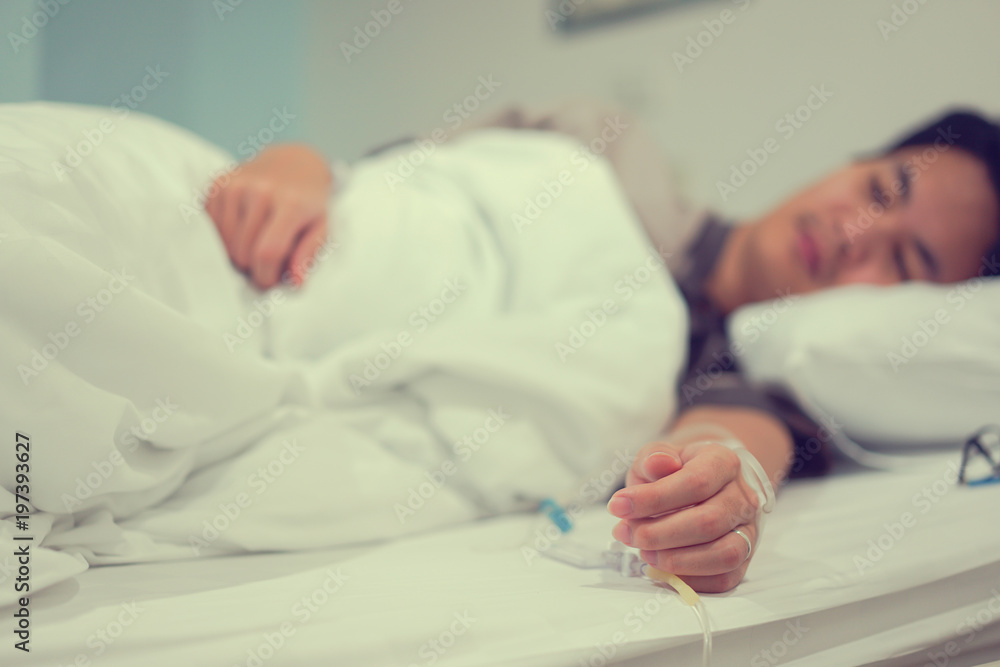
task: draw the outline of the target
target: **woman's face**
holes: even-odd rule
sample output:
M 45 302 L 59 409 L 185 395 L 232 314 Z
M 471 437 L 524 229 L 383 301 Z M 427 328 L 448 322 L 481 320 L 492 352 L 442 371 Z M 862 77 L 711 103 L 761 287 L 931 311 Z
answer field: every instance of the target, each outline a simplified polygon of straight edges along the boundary
M 914 279 L 942 283 L 965 280 L 979 275 L 987 253 L 997 241 L 1000 206 L 993 191 L 985 165 L 964 150 L 944 145 L 906 148 L 884 157 L 851 164 L 790 198 L 751 227 L 743 260 L 762 300 L 775 297 L 776 292 L 806 293 L 824 288 L 855 283 L 887 285 Z

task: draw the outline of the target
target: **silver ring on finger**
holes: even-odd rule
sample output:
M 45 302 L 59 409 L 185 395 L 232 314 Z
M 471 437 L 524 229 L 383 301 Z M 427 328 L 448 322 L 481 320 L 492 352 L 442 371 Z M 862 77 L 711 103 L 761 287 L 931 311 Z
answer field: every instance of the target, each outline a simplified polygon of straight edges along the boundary
M 750 539 L 743 531 L 738 528 L 734 528 L 731 532 L 734 532 L 745 540 L 747 545 L 747 553 L 745 558 L 741 563 L 741 565 L 749 560 L 752 552 L 752 543 Z

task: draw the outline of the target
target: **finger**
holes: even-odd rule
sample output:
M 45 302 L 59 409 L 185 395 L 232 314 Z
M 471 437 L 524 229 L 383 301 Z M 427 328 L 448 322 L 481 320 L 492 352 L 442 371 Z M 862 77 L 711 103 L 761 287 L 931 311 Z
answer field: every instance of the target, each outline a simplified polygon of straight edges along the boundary
M 307 276 L 313 269 L 316 254 L 326 241 L 327 231 L 326 216 L 324 215 L 306 229 L 298 241 L 289 261 L 288 272 L 290 280 L 297 286 L 302 286 Z
M 662 441 L 655 441 L 643 446 L 637 454 L 627 474 L 626 481 L 627 485 L 646 483 L 651 482 L 675 471 L 681 467 L 680 448 L 668 442 Z
M 666 452 L 658 451 L 650 453 L 643 462 L 633 464 L 633 469 L 639 468 L 640 472 L 634 474 L 631 469 L 626 479 L 627 488 L 633 488 L 638 485 L 647 484 L 653 481 L 674 473 L 681 469 L 682 465 L 678 457 Z M 619 491 L 612 496 L 607 506 L 610 513 L 621 518 L 636 516 L 634 494 Z
M 612 535 L 625 545 L 641 549 L 654 550 L 670 549 L 705 543 L 719 538 L 738 524 L 737 517 L 720 506 L 703 504 L 657 518 L 622 521 L 613 529 Z
M 682 467 L 680 453 L 674 450 L 658 450 L 650 453 L 643 458 L 637 457 L 627 476 L 626 481 L 628 485 L 640 484 L 653 482 L 677 471 Z
M 302 217 L 300 209 L 292 206 L 288 206 L 275 209 L 273 214 L 261 231 L 252 249 L 249 263 L 255 284 L 265 290 L 277 283 L 282 267 L 289 258 L 300 233 L 313 221 Z
M 716 495 L 706 501 L 679 511 L 653 518 L 623 520 L 611 531 L 614 537 L 625 544 L 640 549 L 655 550 L 670 549 L 710 542 L 721 537 L 737 526 L 746 522 L 748 502 L 737 484 L 731 483 Z
M 727 448 L 720 445 L 685 447 L 684 456 L 688 456 L 680 470 L 652 482 L 630 486 L 616 492 L 609 503 L 609 510 L 628 507 L 626 502 L 616 502 L 620 497 L 631 503 L 631 511 L 621 514 L 611 511 L 616 517 L 630 519 L 651 517 L 702 502 L 714 495 L 737 476 L 740 464 L 738 456 Z M 656 461 L 655 466 L 667 465 Z
M 238 227 L 234 232 L 234 260 L 238 267 L 245 271 L 252 269 L 253 255 L 261 230 L 265 229 L 270 223 L 269 218 L 273 216 L 270 194 L 254 192 L 248 194 L 243 198 L 241 206 L 242 212 Z
M 753 554 L 746 541 L 735 532 L 730 532 L 711 542 L 673 549 L 659 550 L 640 550 L 640 558 L 660 570 L 680 575 L 710 576 L 728 573 L 740 569 Z M 744 523 L 739 528 L 753 543 L 755 533 L 753 527 Z

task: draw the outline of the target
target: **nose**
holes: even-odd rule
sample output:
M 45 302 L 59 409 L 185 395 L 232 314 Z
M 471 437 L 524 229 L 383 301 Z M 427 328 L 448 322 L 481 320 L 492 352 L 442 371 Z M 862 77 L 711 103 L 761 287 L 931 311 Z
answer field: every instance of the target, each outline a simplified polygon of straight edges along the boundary
M 867 244 L 864 238 L 872 229 L 872 225 L 866 226 L 862 225 L 853 213 L 844 207 L 834 212 L 830 237 L 834 259 L 834 265 L 838 272 L 843 269 L 854 265 L 861 261 L 867 253 Z
M 904 229 L 901 217 L 894 212 L 884 212 L 881 216 L 868 218 L 853 218 L 841 219 L 834 225 L 837 266 L 839 271 L 859 266 L 872 259 L 886 258 L 890 262 L 894 246 L 901 240 Z

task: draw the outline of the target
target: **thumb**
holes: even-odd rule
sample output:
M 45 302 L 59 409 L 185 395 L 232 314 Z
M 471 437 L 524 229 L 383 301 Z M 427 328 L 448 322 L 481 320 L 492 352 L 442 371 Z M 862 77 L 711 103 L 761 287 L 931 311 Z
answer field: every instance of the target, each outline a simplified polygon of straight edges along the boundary
M 647 456 L 641 463 L 641 471 L 644 477 L 650 482 L 667 476 L 681 469 L 682 465 L 679 455 L 671 451 L 654 451 Z
M 630 471 L 628 484 L 647 483 L 660 479 L 676 472 L 682 468 L 682 462 L 680 452 L 680 448 L 673 444 L 665 442 L 654 442 L 646 445 L 637 454 Z

